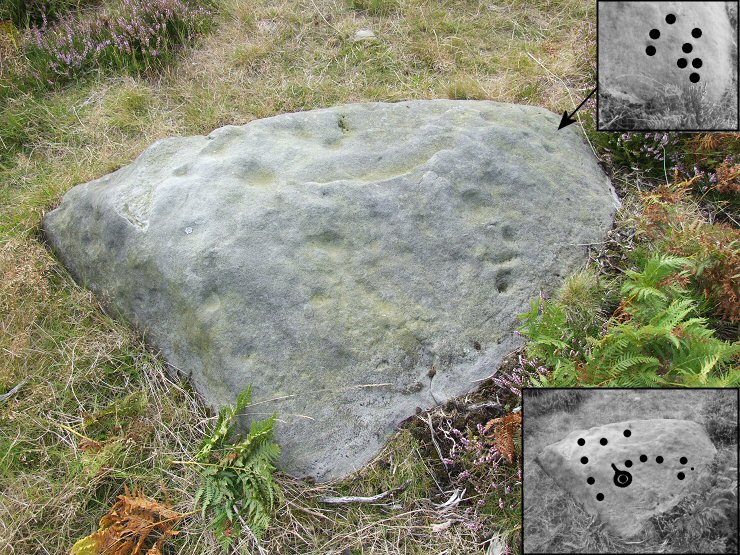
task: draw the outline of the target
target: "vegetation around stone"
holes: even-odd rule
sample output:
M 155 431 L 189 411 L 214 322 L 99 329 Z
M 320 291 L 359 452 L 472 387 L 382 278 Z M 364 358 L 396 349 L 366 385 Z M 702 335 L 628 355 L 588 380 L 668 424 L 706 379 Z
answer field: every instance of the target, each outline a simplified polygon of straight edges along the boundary
M 590 0 L 567 0 L 486 2 L 446 1 L 220 0 L 211 6 L 213 26 L 149 72 L 92 69 L 56 85 L 34 79 L 28 28 L 44 24 L 39 12 L 20 14 L 18 6 L 36 6 L 75 19 L 114 2 L 0 0 L 0 365 L 0 427 L 0 551 L 19 554 L 68 552 L 76 541 L 93 533 L 128 484 L 163 503 L 160 484 L 169 492 L 173 510 L 184 516 L 166 549 L 183 554 L 224 553 L 207 520 L 192 510 L 200 476 L 196 467 L 173 462 L 193 459 L 214 418 L 190 389 L 169 375 L 161 358 L 145 349 L 144 339 L 105 314 L 90 293 L 78 286 L 45 248 L 39 231 L 42 213 L 54 207 L 67 189 L 128 164 L 150 143 L 167 136 L 206 133 L 221 125 L 345 102 L 450 97 L 498 100 L 542 105 L 557 113 L 575 107 L 595 81 L 595 8 Z M 521 446 L 514 435 L 512 463 L 499 457 L 495 468 L 484 459 L 498 440 L 485 426 L 519 407 L 517 388 L 490 379 L 475 393 L 413 418 L 370 465 L 340 484 L 319 485 L 276 474 L 284 496 L 259 546 L 269 553 L 474 553 L 518 551 Z M 736 343 L 738 330 L 730 295 L 737 295 L 738 225 L 738 160 L 740 144 L 737 134 L 615 134 L 594 132 L 592 115 L 586 109 L 578 112 L 593 148 L 608 167 L 625 206 L 605 243 L 593 246 L 588 273 L 568 281 L 556 300 L 570 313 L 574 332 L 595 338 L 620 306 L 623 273 L 636 268 L 632 251 L 690 258 L 697 269 L 681 280 L 716 339 Z M 720 537 L 733 508 L 725 502 L 734 451 L 721 460 L 709 502 L 698 494 L 661 520 L 654 539 L 641 545 L 647 551 L 681 551 L 699 529 L 710 543 Z M 541 545 L 570 550 L 589 537 L 583 551 L 631 549 L 603 531 L 576 504 L 543 487 L 543 508 L 560 513 L 562 526 Z M 397 488 L 410 481 L 409 487 L 379 505 L 325 506 L 317 500 L 326 494 L 371 495 Z M 500 373 L 523 383 L 553 370 L 515 355 Z M 698 502 L 712 503 L 714 514 L 699 526 L 691 518 Z M 246 534 L 234 539 L 233 550 L 256 551 L 255 539 Z M 377 37 L 369 42 L 352 40 L 359 29 L 371 29 Z M 736 357 L 718 377 L 738 373 Z M 730 550 L 733 546 L 715 543 L 710 550 Z

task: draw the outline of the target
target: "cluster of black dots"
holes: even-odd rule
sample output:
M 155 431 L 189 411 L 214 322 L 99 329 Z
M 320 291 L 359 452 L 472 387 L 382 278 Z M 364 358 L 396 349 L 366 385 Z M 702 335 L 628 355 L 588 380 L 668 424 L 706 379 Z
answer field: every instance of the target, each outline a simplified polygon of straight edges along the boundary
M 676 63 L 679 69 L 684 69 L 688 67 L 689 62 L 686 57 L 679 57 Z M 660 30 L 654 28 L 649 31 L 649 37 L 653 40 L 658 40 L 661 35 Z M 694 69 L 698 69 L 702 67 L 703 63 L 700 58 L 696 57 L 691 60 L 691 65 Z M 682 44 L 682 51 L 686 54 L 690 54 L 693 50 L 693 45 L 689 42 Z M 698 83 L 700 80 L 700 75 L 696 71 L 689 74 L 689 80 L 693 83 Z M 655 46 L 651 44 L 646 47 L 645 51 L 648 56 L 654 56 L 657 51 Z M 691 34 L 694 39 L 699 39 L 702 35 L 702 30 L 698 27 L 692 29 Z M 677 17 L 673 14 L 668 14 L 665 18 L 666 23 L 670 25 L 675 24 Z
M 620 471 L 612 464 L 616 472 L 614 482 L 619 487 L 626 487 L 631 483 L 632 479 L 630 474 L 624 471 Z M 631 468 L 633 465 L 633 461 L 628 459 L 624 461 L 625 468 Z M 648 461 L 648 456 L 642 453 L 639 458 L 640 462 L 644 463 Z M 685 480 L 685 472 L 678 472 L 676 476 L 678 480 Z M 596 481 L 593 477 L 589 476 L 586 481 L 588 485 L 594 485 Z M 584 438 L 578 438 L 577 443 L 580 447 L 585 446 L 586 442 Z M 659 455 L 655 457 L 656 464 L 663 464 L 664 458 Z M 599 442 L 601 446 L 606 446 L 608 442 L 607 438 L 602 437 Z M 686 465 L 689 460 L 685 457 L 680 457 L 679 462 L 682 465 Z M 581 464 L 587 465 L 589 461 L 588 457 L 584 456 L 580 460 Z M 603 493 L 598 492 L 596 496 L 597 501 L 603 501 L 604 497 Z M 623 431 L 624 437 L 631 437 L 631 430 L 627 429 Z M 692 472 L 695 467 L 691 467 Z

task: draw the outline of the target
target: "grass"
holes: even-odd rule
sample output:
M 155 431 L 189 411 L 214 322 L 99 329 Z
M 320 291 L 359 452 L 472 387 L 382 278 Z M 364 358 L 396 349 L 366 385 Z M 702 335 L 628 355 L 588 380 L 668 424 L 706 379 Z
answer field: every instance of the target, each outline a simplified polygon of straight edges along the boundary
M 637 129 L 674 130 L 680 131 L 703 130 L 716 130 L 723 131 L 738 129 L 737 90 L 733 88 L 728 89 L 719 100 L 711 100 L 706 93 L 706 86 L 692 85 L 680 88 L 673 86 L 667 86 L 660 92 L 656 92 L 656 99 L 642 104 L 631 103 L 605 91 L 600 92 L 599 119 L 600 129 L 607 131 L 617 131 Z
M 192 460 L 212 419 L 195 393 L 171 375 L 162 359 L 147 351 L 141 337 L 103 313 L 96 299 L 78 286 L 42 243 L 40 220 L 70 188 L 127 165 L 155 140 L 174 135 L 204 134 L 224 124 L 240 124 L 281 113 L 350 102 L 434 98 L 477 98 L 542 105 L 558 113 L 576 106 L 594 82 L 595 8 L 588 0 L 521 1 L 421 0 L 220 0 L 213 5 L 215 26 L 151 72 L 127 68 L 85 72 L 65 83 L 35 82 L 21 48 L 23 21 L 0 29 L 0 393 L 24 384 L 0 409 L 0 551 L 17 554 L 66 553 L 75 540 L 92 532 L 127 483 L 143 488 L 145 494 L 164 501 L 163 486 L 176 511 L 191 512 L 199 475 L 191 466 L 173 462 Z M 476 427 L 517 407 L 516 400 L 489 382 L 479 394 L 438 409 L 398 433 L 372 463 L 356 475 L 336 484 L 317 485 L 278 474 L 285 498 L 260 546 L 270 553 L 482 553 L 500 539 L 517 552 L 520 444 L 513 462 L 487 472 L 461 457 L 446 469 L 431 439 L 433 432 L 443 457 L 450 457 L 453 446 L 449 421 L 472 441 L 486 442 Z M 562 295 L 574 318 L 585 322 L 601 310 L 605 319 L 611 313 L 610 284 L 601 271 L 571 277 Z M 197 555 L 224 552 L 200 515 L 191 515 L 181 525 L 182 533 L 171 542 L 171 552 Z M 409 483 L 407 489 L 381 504 L 331 507 L 317 501 L 321 495 L 373 495 Z M 589 135 L 603 157 L 627 154 L 608 145 L 604 135 Z M 467 492 L 462 502 L 444 510 L 438 507 L 464 486 Z M 236 543 L 236 552 L 255 552 L 254 540 L 244 535 Z M 459 406 L 499 400 L 503 403 L 470 413 Z M 374 31 L 375 40 L 357 42 L 352 39 L 360 28 Z M 491 491 L 491 483 L 511 487 L 507 495 Z M 729 150 L 723 142 L 711 152 Z
M 533 458 L 546 446 L 557 441 L 573 430 L 633 419 L 669 418 L 695 420 L 710 430 L 717 417 L 716 408 L 720 406 L 728 419 L 737 420 L 737 393 L 733 390 L 593 390 L 588 391 L 577 405 L 557 403 L 547 398 L 553 396 L 559 399 L 570 391 L 552 390 L 540 395 L 530 396 L 531 389 L 525 394 L 524 451 L 524 548 L 527 553 L 619 552 L 642 553 L 684 553 L 688 552 L 717 553 L 733 552 L 733 543 L 719 540 L 736 537 L 737 518 L 731 507 L 717 502 L 720 517 L 714 522 L 705 522 L 703 526 L 696 519 L 702 510 L 692 496 L 669 513 L 652 518 L 642 535 L 627 541 L 613 534 L 586 512 L 580 505 L 537 466 Z M 708 500 L 736 481 L 737 457 L 737 431 L 734 427 L 732 435 L 723 432 L 724 441 L 715 443 L 719 451 L 714 464 L 700 481 L 701 491 L 695 492 L 697 497 Z M 735 532 L 721 528 L 734 520 Z

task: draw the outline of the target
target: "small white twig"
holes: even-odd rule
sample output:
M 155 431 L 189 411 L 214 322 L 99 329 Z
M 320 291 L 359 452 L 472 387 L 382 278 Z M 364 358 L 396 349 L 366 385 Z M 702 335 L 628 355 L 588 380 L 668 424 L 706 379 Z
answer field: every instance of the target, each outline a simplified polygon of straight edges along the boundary
M 332 497 L 320 497 L 319 502 L 326 504 L 339 504 L 362 503 L 374 503 L 396 493 L 399 493 L 405 490 L 411 482 L 410 479 L 400 486 L 373 496 L 354 496 Z
M 23 380 L 6 393 L 0 395 L 0 402 L 4 402 L 6 401 L 20 390 L 23 385 L 27 382 L 27 380 Z

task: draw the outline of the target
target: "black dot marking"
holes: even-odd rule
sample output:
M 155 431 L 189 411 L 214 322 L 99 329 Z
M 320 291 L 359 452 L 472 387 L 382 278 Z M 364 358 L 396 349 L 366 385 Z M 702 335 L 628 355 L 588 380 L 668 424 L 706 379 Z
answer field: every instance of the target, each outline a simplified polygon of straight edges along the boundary
M 697 68 L 697 69 L 702 67 L 703 63 L 701 59 L 699 58 L 694 58 L 692 61 L 692 67 Z
M 595 483 L 595 479 L 593 477 L 589 477 L 587 480 L 587 482 L 589 485 L 593 485 Z
M 700 38 L 702 36 L 702 32 L 700 28 L 694 28 L 691 32 L 692 37 L 696 38 Z
M 677 66 L 682 69 L 687 67 L 688 63 L 687 59 L 685 58 L 679 58 L 677 61 Z
M 660 36 L 660 31 L 657 29 L 652 29 L 651 31 L 650 29 L 649 35 L 651 39 L 658 39 Z
M 684 473 L 683 472 L 679 472 L 677 475 L 677 477 L 679 480 L 683 480 L 685 477 Z
M 643 454 L 643 455 L 640 456 L 640 461 L 642 462 L 646 462 L 647 460 L 647 456 Z
M 681 457 L 679 461 L 680 463 L 680 464 L 684 465 L 687 464 L 687 458 L 685 457 Z
M 691 470 L 694 471 L 694 467 L 691 467 Z
M 626 460 L 625 463 L 624 463 L 627 468 L 631 467 L 633 464 L 631 460 Z
M 578 445 L 581 446 L 585 445 L 585 440 L 583 438 L 579 438 L 577 441 Z
M 656 458 L 656 462 L 659 464 L 661 464 L 663 461 L 663 457 L 661 456 L 657 456 Z
M 676 16 L 673 14 L 668 14 L 667 16 L 666 14 L 665 20 L 668 24 L 672 24 L 675 23 L 676 19 Z
M 584 457 L 581 458 L 580 461 L 582 464 L 587 464 L 588 462 L 588 458 L 584 456 Z
M 600 444 L 603 446 L 607 445 L 608 442 L 606 438 L 601 438 L 600 440 Z
M 604 495 L 602 493 L 598 493 L 596 496 L 596 498 L 598 501 L 602 501 L 604 499 Z
M 623 435 L 626 437 L 630 437 L 631 435 L 631 430 L 627 429 L 628 430 L 624 430 Z
M 646 48 L 646 50 L 645 51 L 648 56 L 652 56 L 656 54 L 656 50 L 654 46 L 650 45 Z
M 684 53 L 688 53 L 692 52 L 693 48 L 693 46 L 689 43 L 684 43 L 682 46 L 682 50 Z
M 626 475 L 622 474 L 618 476 L 617 480 L 620 484 L 624 484 L 627 483 L 628 479 Z
M 691 73 L 689 77 L 689 79 L 692 83 L 696 83 L 699 82 L 700 78 L 700 75 L 697 73 Z

